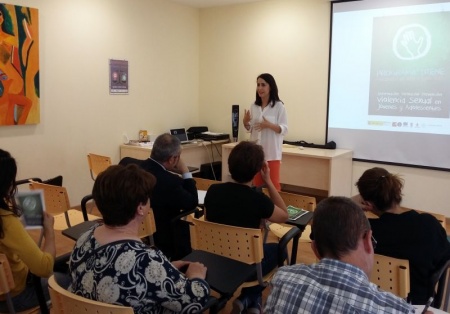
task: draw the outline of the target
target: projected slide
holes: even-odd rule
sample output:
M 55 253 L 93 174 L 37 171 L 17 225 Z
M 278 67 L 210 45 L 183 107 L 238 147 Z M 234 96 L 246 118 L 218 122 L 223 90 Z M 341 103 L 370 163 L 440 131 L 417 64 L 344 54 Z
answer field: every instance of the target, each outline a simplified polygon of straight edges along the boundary
M 337 2 L 332 4 L 332 29 L 331 34 L 327 137 L 326 141 L 335 141 L 338 148 L 352 149 L 357 159 L 436 168 L 450 169 L 450 0 L 366 0 L 360 1 Z
M 450 38 L 447 32 L 442 32 L 442 28 L 450 30 L 450 12 L 441 12 L 437 13 L 431 13 L 374 18 L 373 27 L 372 52 L 370 83 L 369 115 L 377 115 L 403 117 L 420 117 L 449 118 L 450 77 L 449 68 L 450 60 L 449 56 Z M 413 127 L 414 125 L 411 119 L 404 119 L 408 126 Z

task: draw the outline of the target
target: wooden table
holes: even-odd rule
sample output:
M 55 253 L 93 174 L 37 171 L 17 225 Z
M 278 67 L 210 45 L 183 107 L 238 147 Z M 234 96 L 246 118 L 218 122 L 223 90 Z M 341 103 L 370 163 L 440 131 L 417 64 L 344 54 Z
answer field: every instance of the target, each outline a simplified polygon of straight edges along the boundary
M 187 165 L 199 168 L 203 164 L 207 164 L 216 161 L 221 161 L 220 153 L 222 144 L 230 142 L 227 140 L 222 140 L 220 141 L 200 141 L 196 143 L 191 143 L 182 145 L 182 152 L 181 157 Z M 129 157 L 144 160 L 150 157 L 152 146 L 139 146 L 122 144 L 120 147 L 120 158 Z
M 352 168 L 352 151 L 343 149 L 329 149 L 307 148 L 301 149 L 297 146 L 289 145 L 284 144 L 282 150 L 282 158 L 280 174 L 280 180 L 282 184 L 290 185 L 316 191 L 321 195 L 326 196 L 351 196 Z M 231 181 L 228 168 L 228 158 L 231 151 L 237 143 L 230 143 L 222 145 L 222 181 Z M 306 191 L 305 194 L 311 194 Z
M 67 237 L 73 240 L 77 241 L 80 236 L 87 231 L 94 225 L 98 222 L 96 221 L 84 221 L 84 222 L 68 228 L 62 231 L 62 234 Z

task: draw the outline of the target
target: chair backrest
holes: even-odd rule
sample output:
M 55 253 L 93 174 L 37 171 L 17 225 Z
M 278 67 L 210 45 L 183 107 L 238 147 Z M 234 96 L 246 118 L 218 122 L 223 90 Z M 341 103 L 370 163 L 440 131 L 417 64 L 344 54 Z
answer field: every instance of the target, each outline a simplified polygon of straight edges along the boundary
M 111 159 L 110 157 L 89 153 L 87 156 L 91 177 L 94 181 L 96 177 L 97 177 L 99 173 L 107 169 L 112 164 Z
M 285 202 L 286 206 L 291 205 L 295 207 L 302 208 L 309 211 L 314 211 L 316 207 L 316 198 L 311 196 L 308 196 L 281 191 L 279 193 L 284 202 Z M 268 190 L 264 187 L 263 192 L 267 195 L 269 195 Z
M 50 295 L 52 303 L 52 313 L 71 313 L 75 314 L 84 313 L 109 314 L 134 314 L 133 307 L 129 307 L 114 305 L 92 300 L 79 296 L 61 287 L 56 281 L 53 274 L 48 281 Z
M 410 278 L 409 261 L 377 254 L 374 254 L 374 264 L 370 278 L 370 281 L 376 284 L 381 289 L 392 293 L 402 298 L 406 299 L 410 291 Z
M 20 185 L 27 184 L 31 181 L 42 182 L 42 179 L 41 179 L 37 177 L 35 177 L 31 178 L 23 179 L 15 181 L 16 185 L 18 186 Z
M 14 277 L 13 279 L 13 277 L 8 260 L 5 254 L 0 253 L 0 295 L 2 295 L 11 292 L 9 291 L 15 287 Z
M 197 191 L 198 190 L 202 190 L 207 191 L 212 184 L 221 183 L 221 181 L 219 181 L 207 179 L 197 177 L 193 177 L 196 182 Z
M 150 210 L 147 216 L 146 217 L 143 221 L 140 227 L 138 232 L 139 238 L 149 238 L 150 245 L 154 245 L 153 235 L 156 231 L 156 227 L 153 210 Z
M 10 313 L 16 313 L 12 302 L 12 298 L 10 294 L 11 289 L 15 288 L 15 284 L 9 263 L 5 254 L 0 254 L 0 295 L 5 296 L 6 302 Z
M 263 257 L 263 238 L 262 231 L 258 229 L 245 228 L 215 223 L 195 218 L 190 223 L 191 246 L 195 250 L 202 250 L 242 262 L 248 264 L 260 263 Z
M 70 209 L 70 204 L 68 194 L 66 188 L 58 186 L 46 184 L 38 182 L 31 181 L 29 185 L 31 190 L 36 190 L 40 189 L 43 190 L 44 194 L 45 201 L 46 211 L 52 215 L 62 214 Z
M 6 301 L 8 307 L 9 313 L 16 313 L 11 297 L 10 292 L 15 286 L 14 278 L 7 258 L 5 254 L 0 253 L 0 295 L 5 295 Z M 49 314 L 44 294 L 42 289 L 40 277 L 32 275 L 33 283 L 37 299 L 38 299 L 39 305 L 24 311 L 19 312 L 23 314 L 39 313 Z
M 59 175 L 52 178 L 43 181 L 41 182 L 46 184 L 58 186 L 63 186 L 63 176 L 61 175 Z

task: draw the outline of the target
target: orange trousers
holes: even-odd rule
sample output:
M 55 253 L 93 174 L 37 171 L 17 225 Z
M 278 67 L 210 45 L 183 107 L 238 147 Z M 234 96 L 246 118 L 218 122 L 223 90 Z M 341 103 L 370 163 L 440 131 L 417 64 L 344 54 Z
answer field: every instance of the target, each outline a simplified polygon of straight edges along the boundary
M 280 171 L 281 161 L 279 160 L 271 160 L 273 161 L 268 161 L 268 163 L 270 171 L 270 178 L 278 192 L 281 190 L 280 177 Z M 253 180 L 254 187 L 255 186 L 261 186 L 265 183 L 264 182 L 259 171 L 255 176 Z

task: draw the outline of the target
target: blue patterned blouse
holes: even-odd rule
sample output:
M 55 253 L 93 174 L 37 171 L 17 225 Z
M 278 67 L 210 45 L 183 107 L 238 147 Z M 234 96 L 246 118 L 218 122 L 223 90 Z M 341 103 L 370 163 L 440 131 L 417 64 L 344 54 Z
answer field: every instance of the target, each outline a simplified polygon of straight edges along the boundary
M 81 296 L 106 303 L 133 307 L 135 313 L 197 313 L 206 303 L 210 293 L 209 286 L 203 279 L 188 279 L 176 268 L 172 265 L 160 250 L 148 246 L 141 242 L 132 240 L 123 240 L 114 242 L 101 246 L 97 242 L 93 235 L 96 225 L 78 239 L 71 255 L 69 266 L 72 279 L 72 283 L 69 290 Z

